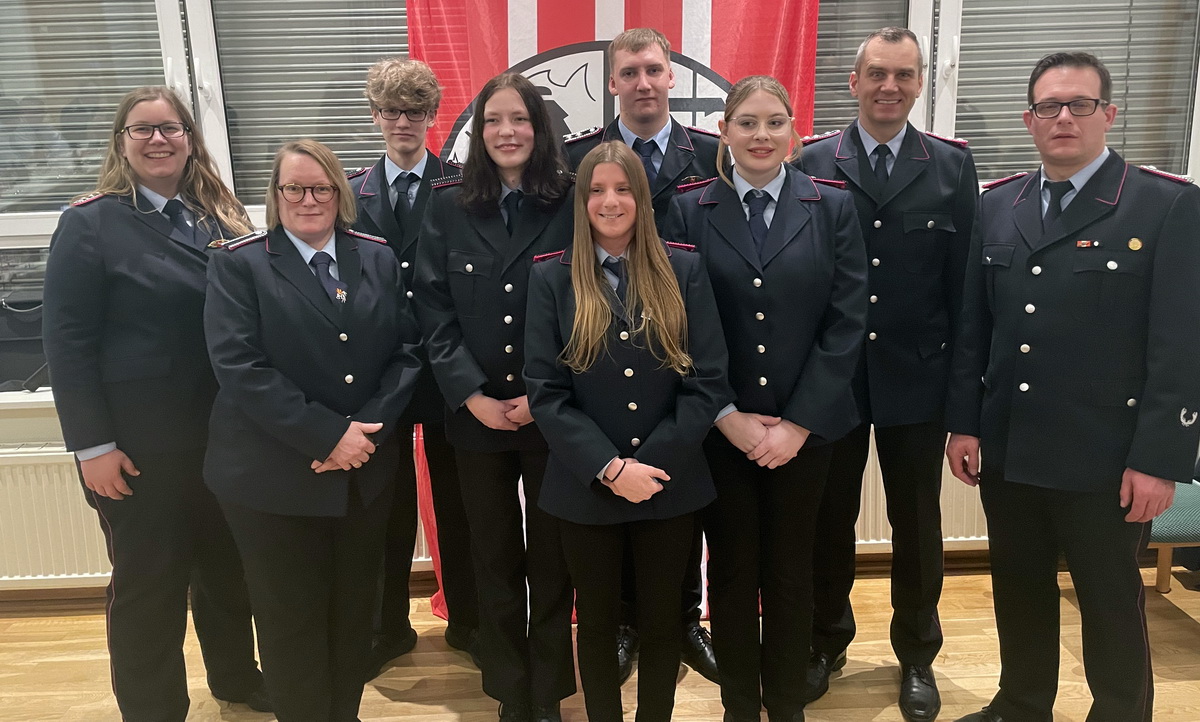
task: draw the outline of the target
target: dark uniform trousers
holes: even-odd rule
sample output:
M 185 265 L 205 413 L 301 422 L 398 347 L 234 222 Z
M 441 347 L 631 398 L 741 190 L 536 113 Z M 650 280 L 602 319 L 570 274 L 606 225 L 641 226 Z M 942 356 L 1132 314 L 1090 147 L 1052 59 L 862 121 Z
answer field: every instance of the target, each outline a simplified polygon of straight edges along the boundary
M 764 704 L 772 717 L 788 718 L 802 711 L 803 684 L 812 626 L 812 562 L 816 515 L 830 458 L 829 441 L 843 437 L 860 422 L 849 384 L 857 364 L 867 303 L 865 253 L 850 193 L 822 184 L 789 166 L 771 224 L 760 248 L 754 243 L 740 197 L 722 180 L 680 195 L 672 203 L 665 232 L 668 240 L 693 242 L 705 261 L 713 285 L 729 355 L 729 381 L 741 412 L 778 416 L 809 430 L 812 435 L 794 459 L 771 471 L 758 466 L 714 429 L 704 444 L 718 496 L 703 515 L 703 524 L 710 543 L 709 564 L 710 618 L 726 713 L 739 718 L 755 718 Z
M 46 280 L 45 337 L 55 399 L 68 450 L 80 450 L 114 441 L 142 473 L 125 479 L 135 494 L 118 501 L 85 490 L 85 499 L 98 513 L 113 570 L 107 592 L 107 625 L 113 688 L 124 719 L 134 722 L 183 722 L 190 702 L 183 652 L 190 584 L 193 617 L 212 692 L 223 699 L 241 699 L 263 683 L 255 664 L 251 613 L 240 559 L 216 501 L 203 483 L 202 466 L 208 417 L 217 388 L 204 346 L 202 321 L 210 240 L 233 235 L 204 219 L 189 238 L 140 194 L 96 196 L 79 200 L 63 213 L 51 243 Z
M 469 532 L 462 504 L 453 450 L 447 441 L 443 426 L 444 407 L 425 355 L 421 354 L 423 365 L 414 396 L 396 431 L 403 440 L 412 440 L 416 424 L 421 424 L 437 529 L 442 589 L 450 622 L 471 630 L 478 626 L 478 601 L 471 559 Z M 347 172 L 359 211 L 354 228 L 386 238 L 401 265 L 401 279 L 407 292 L 413 290 L 420 222 L 434 182 L 460 174 L 461 168 L 447 164 L 426 150 L 426 167 L 411 208 L 399 220 L 392 208 L 383 156 L 371 167 Z M 409 620 L 410 603 L 409 586 L 416 541 L 418 515 L 417 482 L 413 443 L 402 443 L 396 477 L 396 490 L 386 532 L 377 631 L 392 636 L 404 636 L 411 627 Z
M 380 565 L 384 531 L 392 495 L 390 484 L 364 508 L 353 471 L 346 516 L 297 516 L 268 513 L 225 501 L 221 506 L 245 559 L 253 606 L 257 613 L 257 634 L 263 657 L 271 662 L 263 670 L 278 722 L 356 722 L 363 688 L 364 663 L 370 650 L 370 627 L 358 621 L 368 618 L 375 599 L 375 576 Z
M 1127 469 L 1178 482 L 1191 481 L 1200 429 L 1193 423 L 1200 400 L 1200 379 L 1193 370 L 1200 351 L 1200 308 L 1194 290 L 1200 286 L 1200 250 L 1194 235 L 1200 220 L 1200 192 L 1190 181 L 1131 166 L 1112 151 L 1057 218 L 1043 219 L 1040 173 L 1022 174 L 992 183 L 981 198 L 966 281 L 965 300 L 947 414 L 950 431 L 980 439 L 980 493 L 987 519 L 1002 670 L 999 691 L 991 705 L 1003 719 L 1051 721 L 1057 681 L 1060 594 L 1056 574 L 1060 553 L 1066 557 L 1081 617 L 1085 674 L 1094 699 L 1088 722 L 1144 722 L 1151 719 L 1153 695 L 1142 580 L 1136 559 L 1151 525 L 1125 523 L 1118 492 Z
M 661 236 L 665 225 L 669 203 L 678 192 L 678 186 L 711 178 L 716 175 L 715 161 L 719 139 L 709 131 L 685 126 L 672 119 L 669 143 L 654 184 L 651 189 L 656 225 Z M 682 617 L 685 623 L 700 621 L 703 596 L 701 566 L 703 559 L 703 529 L 698 523 L 694 532 L 686 573 L 681 588 Z M 603 141 L 624 141 L 615 119 L 602 130 L 598 128 L 592 133 L 568 139 L 562 148 L 570 166 L 574 170 L 590 150 Z M 631 558 L 627 558 L 623 578 L 625 593 L 624 623 L 634 624 L 634 604 L 636 593 L 636 577 Z
M 250 624 L 251 610 L 238 551 L 215 498 L 204 485 L 202 474 L 203 449 L 169 454 L 140 454 L 135 461 L 141 475 L 125 479 L 135 494 L 118 501 L 84 490 L 87 501 L 98 513 L 113 571 L 107 591 L 106 617 L 114 690 L 123 718 L 132 722 L 184 721 L 189 705 L 183 647 L 187 624 L 187 592 L 190 586 L 193 618 L 210 687 L 219 698 L 239 698 L 259 688 L 263 680 L 254 662 L 254 639 Z
M 484 215 L 468 212 L 456 201 L 461 188 L 452 181 L 434 187 L 421 229 L 414 300 L 434 375 L 447 405 L 445 434 L 454 448 L 464 509 L 467 517 L 479 602 L 479 648 L 485 693 L 504 703 L 553 704 L 575 692 L 570 623 L 572 592 L 555 521 L 536 505 L 549 450 L 535 423 L 509 432 L 484 427 L 464 404 L 477 391 L 495 399 L 514 399 L 527 393 L 523 382 L 525 313 L 529 274 L 535 255 L 561 249 L 570 240 L 572 207 L 569 194 L 546 208 L 529 195 L 522 200 L 510 234 L 499 211 Z M 524 503 L 516 490 L 523 485 Z
M 940 493 L 945 443 L 944 402 L 977 197 L 977 180 L 973 160 L 965 142 L 938 138 L 908 126 L 886 183 L 880 183 L 875 176 L 856 120 L 844 131 L 808 139 L 798 166 L 811 175 L 844 181 L 853 195 L 870 265 L 868 269 L 869 301 L 865 345 L 853 386 L 863 425 L 836 443 L 819 515 L 817 536 L 822 549 L 814 561 L 815 595 L 813 649 L 836 657 L 848 647 L 856 632 L 850 597 L 855 575 L 856 530 L 872 426 L 893 534 L 891 644 L 900 663 L 930 665 L 943 642 L 937 608 L 942 586 L 943 566 Z
M 609 296 L 610 322 L 604 349 L 584 373 L 573 373 L 560 359 L 574 324 L 576 299 L 571 279 L 573 249 L 536 265 L 531 276 L 525 370 L 532 410 L 552 449 L 539 506 L 559 520 L 566 561 L 576 590 L 579 668 L 589 720 L 617 722 L 623 718 L 616 642 L 623 598 L 629 597 L 622 568 L 633 567 L 636 587 L 636 622 L 641 639 L 636 719 L 655 722 L 671 718 L 681 654 L 682 622 L 677 599 L 695 535 L 696 513 L 712 502 L 716 492 L 700 446 L 720 408 L 733 398 L 726 381 L 727 358 L 715 300 L 700 255 L 667 245 L 666 250 L 687 316 L 687 347 L 693 365 L 684 376 L 665 366 L 635 330 L 636 309 L 631 312 L 615 292 Z M 614 492 L 594 475 L 614 458 L 634 459 L 665 471 L 670 478 L 648 499 L 634 504 Z M 581 261 L 598 269 L 594 253 Z

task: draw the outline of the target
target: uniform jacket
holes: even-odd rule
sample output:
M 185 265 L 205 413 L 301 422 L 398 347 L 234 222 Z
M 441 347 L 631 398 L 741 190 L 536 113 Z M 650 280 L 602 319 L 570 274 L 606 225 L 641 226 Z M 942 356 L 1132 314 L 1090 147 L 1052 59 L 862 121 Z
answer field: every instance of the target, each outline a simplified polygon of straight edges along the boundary
M 810 177 L 790 166 L 760 260 L 740 199 L 729 185 L 720 180 L 689 191 L 673 201 L 665 232 L 668 240 L 693 243 L 704 258 L 715 293 L 729 353 L 729 377 L 739 410 L 783 417 L 811 431 L 817 438 L 812 442 L 837 440 L 859 423 L 850 386 L 860 349 L 867 303 L 865 254 L 850 192 L 814 182 Z
M 525 313 L 530 269 L 535 255 L 562 249 L 571 242 L 573 230 L 572 187 L 552 208 L 541 208 L 528 196 L 521 204 L 511 238 L 498 208 L 494 215 L 480 216 L 465 210 L 458 202 L 460 185 L 451 183 L 435 189 L 426 212 L 418 250 L 418 269 L 414 300 L 435 377 L 450 411 L 447 416 L 447 439 L 455 446 L 481 452 L 544 448 L 545 441 L 534 423 L 511 432 L 487 428 L 463 404 L 476 390 L 492 398 L 509 399 L 527 394 L 523 378 Z
M 52 390 L 68 450 L 81 450 L 113 441 L 136 462 L 138 455 L 204 448 L 209 414 L 216 385 L 206 354 L 202 318 L 206 284 L 205 269 L 210 253 L 206 243 L 227 234 L 215 225 L 202 221 L 195 241 L 186 238 L 142 196 L 123 195 L 102 195 L 76 202 L 63 213 L 52 239 L 46 272 L 43 320 L 46 354 L 52 377 Z
M 648 519 L 667 519 L 700 509 L 715 499 L 715 490 L 701 444 L 721 407 L 733 399 L 725 379 L 727 357 L 712 290 L 700 256 L 685 249 L 667 250 L 683 298 L 688 320 L 687 350 L 695 366 L 685 377 L 662 365 L 638 338 L 631 338 L 632 322 L 616 298 L 605 350 L 589 370 L 576 374 L 558 360 L 571 335 L 576 306 L 571 281 L 572 249 L 536 264 L 531 275 L 528 319 L 526 376 L 533 413 L 551 448 L 539 501 L 541 508 L 555 516 L 580 524 L 609 524 Z M 636 459 L 666 471 L 671 478 L 657 494 L 636 505 L 613 492 L 594 476 L 615 456 Z
M 796 165 L 811 176 L 844 181 L 853 194 L 868 258 L 867 336 L 853 384 L 861 420 L 883 426 L 942 421 L 957 319 L 962 300 L 962 283 L 977 203 L 977 178 L 972 157 L 964 142 L 950 141 L 919 131 L 909 125 L 886 186 L 880 189 L 856 136 L 861 132 L 855 121 L 846 130 L 808 140 Z
M 1116 492 L 1126 467 L 1163 478 L 1190 482 L 1199 437 L 1200 381 L 1196 362 L 1200 355 L 1200 242 L 1200 191 L 1189 182 L 1130 166 L 1114 152 L 1046 231 L 1042 229 L 1039 173 L 1021 174 L 983 193 L 968 268 L 960 345 L 955 354 L 949 414 L 951 431 L 981 437 L 983 477 L 1001 472 L 1010 481 L 1066 490 Z
M 348 172 L 348 179 L 356 198 L 358 216 L 353 227 L 357 230 L 387 239 L 389 247 L 396 255 L 401 267 L 401 277 L 406 292 L 411 297 L 415 276 L 420 222 L 432 191 L 432 184 L 461 174 L 461 168 L 442 161 L 432 153 L 426 150 L 427 158 L 424 176 L 419 183 L 414 203 L 408 212 L 403 229 L 397 222 L 391 204 L 383 156 L 373 166 Z M 416 349 L 423 366 L 413 396 L 401 420 L 406 423 L 443 423 L 445 406 L 434 380 L 424 345 Z
M 656 225 L 661 236 L 671 199 L 678 193 L 677 186 L 716 177 L 715 159 L 719 142 L 717 135 L 709 131 L 682 125 L 672 118 L 670 140 L 655 181 L 651 188 Z M 572 170 L 577 169 L 584 156 L 602 142 L 614 140 L 624 142 L 616 119 L 602 130 L 598 128 L 569 136 L 564 143 L 564 153 Z
M 215 255 L 209 269 L 209 291 L 204 317 L 210 355 L 220 387 L 210 423 L 210 442 L 205 461 L 205 480 L 219 499 L 268 513 L 309 516 L 345 516 L 352 477 L 365 506 L 393 480 L 399 460 L 399 440 L 392 432 L 412 393 L 419 366 L 413 350 L 420 338 L 403 292 L 395 256 L 381 240 L 353 232 L 335 232 L 337 268 L 348 294 L 345 303 L 332 302 L 281 226 L 228 245 L 226 251 Z M 325 461 L 352 421 L 382 422 L 385 428 L 374 437 L 379 448 L 360 470 L 314 473 L 309 466 L 315 460 Z

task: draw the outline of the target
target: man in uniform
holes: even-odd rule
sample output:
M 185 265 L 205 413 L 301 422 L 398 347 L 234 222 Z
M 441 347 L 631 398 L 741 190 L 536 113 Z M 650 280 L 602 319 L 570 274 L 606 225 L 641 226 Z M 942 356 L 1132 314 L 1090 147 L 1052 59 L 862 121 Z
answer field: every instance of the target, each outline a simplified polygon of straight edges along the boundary
M 660 31 L 649 28 L 635 28 L 621 32 L 610 44 L 607 51 L 610 68 L 608 91 L 619 100 L 620 115 L 605 128 L 596 127 L 565 137 L 564 152 L 572 170 L 576 169 L 585 155 L 600 142 L 622 140 L 640 156 L 649 179 L 657 227 L 661 232 L 671 198 L 678 193 L 678 186 L 716 177 L 715 161 L 719 136 L 714 132 L 682 125 L 670 117 L 669 91 L 676 84 L 671 64 L 669 41 Z
M 808 175 L 844 181 L 853 193 L 870 261 L 867 335 L 853 387 L 863 423 L 836 444 L 818 520 L 814 578 L 815 598 L 813 644 L 805 695 L 810 702 L 827 692 L 831 672 L 846 664 L 846 650 L 856 631 L 849 595 L 855 578 L 856 524 L 872 426 L 893 533 L 891 644 L 901 666 L 900 710 L 908 720 L 934 720 L 940 708 L 940 698 L 931 666 L 943 642 L 937 611 L 943 577 L 940 496 L 943 451 L 945 443 L 944 406 L 965 266 L 977 200 L 977 177 L 972 157 L 964 141 L 952 141 L 918 131 L 906 120 L 923 87 L 923 56 L 916 37 L 909 29 L 888 26 L 873 33 L 861 44 L 848 84 L 859 105 L 858 117 L 848 128 L 806 141 L 798 164 Z
M 597 127 L 564 138 L 564 152 L 573 171 L 586 154 L 601 142 L 621 139 L 640 156 L 650 184 L 656 224 L 661 235 L 670 200 L 677 194 L 679 186 L 715 177 L 718 134 L 682 125 L 670 117 L 668 95 L 675 82 L 670 57 L 670 43 L 660 31 L 649 28 L 633 28 L 616 35 L 607 50 L 610 72 L 607 90 L 619 99 L 620 115 L 604 129 Z M 708 630 L 700 625 L 702 533 L 698 525 L 682 591 L 682 611 L 684 619 L 683 661 L 712 682 L 718 681 L 717 667 Z M 623 597 L 628 624 L 622 626 L 618 642 L 622 684 L 629 678 L 637 648 L 637 638 L 632 619 L 633 594 L 631 565 L 627 558 Z
M 1040 60 L 1030 76 L 1024 121 L 1042 160 L 1040 169 L 991 183 L 982 197 L 966 275 L 962 322 L 954 360 L 948 412 L 951 436 L 946 453 L 955 476 L 979 490 L 988 525 L 993 592 L 1002 667 L 998 693 L 984 710 L 962 717 L 960 722 L 1051 722 L 1060 660 L 1058 559 L 1065 555 L 1081 614 L 1084 669 L 1094 699 L 1088 721 L 1148 722 L 1152 716 L 1153 684 L 1138 555 L 1146 546 L 1151 520 L 1172 504 L 1176 482 L 1190 482 L 1200 431 L 1200 377 L 1195 370 L 1200 351 L 1200 242 L 1200 192 L 1188 179 L 1129 165 L 1105 143 L 1116 116 L 1108 69 L 1088 53 L 1055 53 Z
M 460 174 L 460 168 L 444 163 L 425 148 L 427 130 L 435 123 L 442 92 L 430 68 L 421 61 L 386 58 L 369 68 L 365 95 L 370 102 L 374 124 L 379 127 L 387 147 L 384 155 L 371 167 L 352 171 L 347 174 L 359 209 L 354 228 L 386 239 L 398 258 L 407 295 L 411 299 L 420 221 L 433 182 Z M 415 425 L 421 425 L 436 519 L 442 587 L 449 619 L 444 638 L 451 647 L 471 652 L 478 622 L 478 607 L 467 523 L 462 504 L 455 458 L 444 432 L 444 405 L 422 347 L 418 351 L 423 365 L 413 398 L 400 422 L 402 434 L 412 435 Z M 413 649 L 417 636 L 409 622 L 409 579 L 417 529 L 416 475 L 412 444 L 405 444 L 397 474 L 397 488 L 387 530 L 379 633 L 374 640 L 366 678 L 375 678 L 388 661 Z

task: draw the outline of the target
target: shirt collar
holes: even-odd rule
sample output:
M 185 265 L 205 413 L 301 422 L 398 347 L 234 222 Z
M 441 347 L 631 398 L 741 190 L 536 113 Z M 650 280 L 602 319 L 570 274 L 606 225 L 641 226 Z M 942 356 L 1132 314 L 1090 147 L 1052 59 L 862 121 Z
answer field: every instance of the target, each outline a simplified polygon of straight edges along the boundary
M 906 134 L 908 125 L 906 123 L 899 132 L 891 139 L 886 144 L 891 152 L 893 158 L 898 158 L 900 149 Z M 872 154 L 876 147 L 880 145 L 871 135 L 859 126 L 859 135 L 865 151 L 868 156 Z
M 598 261 L 601 265 L 603 267 L 604 262 L 610 258 L 615 258 L 619 260 L 625 257 L 623 253 L 621 256 L 613 256 L 609 253 L 597 243 L 593 243 L 593 247 Z
M 179 199 L 182 203 L 182 197 L 177 193 L 173 198 L 169 199 L 157 193 L 142 185 L 138 185 L 137 189 L 140 194 L 153 205 L 158 212 L 162 212 L 168 200 Z
M 648 140 L 654 143 L 659 151 L 665 156 L 665 150 L 669 142 L 671 133 L 672 124 L 669 118 L 668 121 L 661 130 Z M 619 116 L 617 122 L 619 131 L 624 141 L 628 146 L 632 147 L 635 140 L 640 138 L 624 124 L 622 119 Z
M 1079 192 L 1094 175 L 1107 159 L 1110 154 L 1110 150 L 1106 146 L 1102 152 L 1092 162 L 1085 166 L 1068 179 L 1071 183 L 1074 191 Z M 1040 167 L 1040 173 L 1043 183 L 1043 189 L 1048 181 L 1045 174 L 1044 166 Z
M 389 186 L 393 184 L 396 178 L 404 172 L 414 173 L 423 179 L 425 176 L 425 169 L 428 159 L 428 153 L 423 153 L 419 162 L 411 169 L 403 169 L 388 156 L 384 154 L 384 163 L 386 179 Z
M 752 190 L 760 190 L 770 194 L 773 201 L 777 202 L 780 198 L 786 176 L 786 172 L 782 163 L 775 178 L 766 184 L 763 188 L 757 189 L 740 176 L 735 165 L 732 178 L 735 190 L 739 199 L 744 199 L 746 193 Z
M 336 230 L 330 237 L 321 248 L 314 248 L 294 235 L 285 228 L 283 230 L 289 239 L 300 253 L 306 265 L 309 264 L 314 255 L 319 251 L 323 251 L 332 257 L 332 262 L 335 266 L 337 261 L 336 254 L 336 243 L 333 243 Z
M 521 191 L 521 187 L 515 188 L 510 188 L 502 182 L 501 185 L 500 203 L 502 205 L 505 198 L 511 193 L 517 191 Z

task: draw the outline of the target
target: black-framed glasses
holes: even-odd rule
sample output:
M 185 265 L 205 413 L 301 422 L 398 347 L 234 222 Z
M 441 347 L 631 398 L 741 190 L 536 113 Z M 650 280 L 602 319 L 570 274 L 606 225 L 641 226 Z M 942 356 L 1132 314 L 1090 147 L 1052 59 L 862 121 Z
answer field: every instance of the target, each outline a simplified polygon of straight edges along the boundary
M 1063 107 L 1067 107 L 1072 115 L 1078 117 L 1085 117 L 1094 114 L 1099 107 L 1107 107 L 1110 102 L 1097 98 L 1089 98 L 1085 99 L 1078 99 L 1066 102 L 1046 101 L 1032 104 L 1029 109 L 1040 119 L 1053 119 L 1059 116 Z
M 147 140 L 151 138 L 156 130 L 165 138 L 172 139 L 181 137 L 190 132 L 190 128 L 185 124 L 177 122 L 169 122 L 158 124 L 134 124 L 126 126 L 118 133 L 124 132 L 130 138 L 136 140 Z
M 316 202 L 326 202 L 332 199 L 338 190 L 335 186 L 327 184 L 320 184 L 312 186 L 304 186 L 297 184 L 286 184 L 276 186 L 286 201 L 297 204 L 303 200 L 306 192 L 310 192 Z
M 402 114 L 406 116 L 408 120 L 414 123 L 424 121 L 428 115 L 428 111 L 415 109 L 381 108 L 377 110 L 382 118 L 393 121 L 398 120 Z

